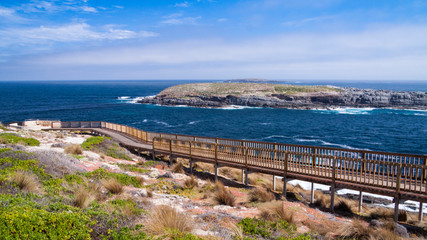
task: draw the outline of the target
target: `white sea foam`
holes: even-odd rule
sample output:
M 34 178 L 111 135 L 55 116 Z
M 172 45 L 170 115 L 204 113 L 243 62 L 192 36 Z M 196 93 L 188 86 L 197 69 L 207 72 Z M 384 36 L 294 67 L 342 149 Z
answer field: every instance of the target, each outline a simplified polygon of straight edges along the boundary
M 263 107 L 254 107 L 246 106 L 234 105 L 230 105 L 228 106 L 219 108 L 219 109 L 226 110 L 235 110 L 250 109 L 260 109 Z
M 122 96 L 117 98 L 119 100 L 126 100 L 130 98 L 130 96 Z
M 263 140 L 275 138 L 291 138 L 283 135 L 272 135 L 270 136 L 269 136 L 261 138 L 261 140 Z
M 200 122 L 202 121 L 192 121 L 187 124 L 192 125 Z
M 375 108 L 333 108 L 331 109 L 320 109 L 314 110 L 314 111 L 326 114 L 341 114 L 358 115 L 356 114 L 363 115 L 367 115 L 371 113 L 373 113 L 371 112 L 377 109 Z

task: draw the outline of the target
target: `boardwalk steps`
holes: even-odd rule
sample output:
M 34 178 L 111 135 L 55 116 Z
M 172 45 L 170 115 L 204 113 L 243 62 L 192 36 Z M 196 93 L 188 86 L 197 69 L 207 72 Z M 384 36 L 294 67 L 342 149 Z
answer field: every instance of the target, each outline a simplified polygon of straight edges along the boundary
M 321 147 L 228 139 L 150 132 L 123 125 L 100 121 L 65 122 L 55 121 L 50 123 L 51 130 L 83 130 L 90 131 L 94 134 L 110 136 L 120 142 L 123 146 L 139 151 L 148 151 L 154 154 L 166 154 L 172 157 L 180 157 L 189 159 L 190 163 L 199 161 L 213 164 L 215 168 L 215 173 L 217 177 L 218 168 L 226 166 L 241 169 L 245 172 L 245 179 L 250 172 L 264 173 L 282 177 L 284 182 L 284 194 L 286 194 L 286 182 L 290 179 L 298 179 L 331 186 L 332 203 L 337 188 L 345 188 L 359 191 L 362 198 L 362 192 L 367 192 L 394 197 L 395 204 L 395 219 L 397 220 L 399 200 L 412 200 L 420 202 L 420 219 L 423 219 L 422 206 L 427 200 L 427 183 L 426 179 L 427 165 L 427 155 L 405 154 Z M 332 211 L 334 206 L 331 204 Z

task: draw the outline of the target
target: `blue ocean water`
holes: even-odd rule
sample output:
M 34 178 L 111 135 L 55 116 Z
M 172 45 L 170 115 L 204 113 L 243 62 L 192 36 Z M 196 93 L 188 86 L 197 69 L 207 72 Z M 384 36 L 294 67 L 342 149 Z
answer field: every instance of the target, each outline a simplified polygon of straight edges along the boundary
M 258 108 L 243 108 L 213 109 L 186 107 L 172 107 L 137 104 L 132 102 L 133 98 L 153 95 L 172 85 L 195 82 L 197 81 L 65 81 L 57 82 L 0 82 L 0 122 L 22 121 L 28 119 L 47 119 L 68 121 L 75 120 L 100 120 L 129 125 L 149 131 L 252 140 L 333 147 L 420 154 L 427 154 L 427 111 L 380 109 L 297 110 Z M 297 82 L 297 84 L 324 84 L 365 88 L 412 91 L 427 91 L 427 83 L 407 83 L 337 82 L 326 81 L 322 82 Z

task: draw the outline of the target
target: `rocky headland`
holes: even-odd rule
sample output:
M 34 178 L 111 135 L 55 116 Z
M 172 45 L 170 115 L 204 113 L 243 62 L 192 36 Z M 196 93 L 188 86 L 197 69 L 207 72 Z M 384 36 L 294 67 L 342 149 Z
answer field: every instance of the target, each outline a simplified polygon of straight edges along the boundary
M 157 96 L 141 98 L 138 103 L 169 105 L 184 105 L 198 107 L 211 107 L 218 108 L 233 105 L 255 107 L 285 108 L 294 109 L 325 109 L 345 107 L 360 108 L 385 108 L 408 109 L 427 110 L 427 92 L 414 92 L 362 89 L 347 87 L 323 86 L 310 86 L 294 85 L 259 83 L 196 83 L 173 86 L 161 91 Z

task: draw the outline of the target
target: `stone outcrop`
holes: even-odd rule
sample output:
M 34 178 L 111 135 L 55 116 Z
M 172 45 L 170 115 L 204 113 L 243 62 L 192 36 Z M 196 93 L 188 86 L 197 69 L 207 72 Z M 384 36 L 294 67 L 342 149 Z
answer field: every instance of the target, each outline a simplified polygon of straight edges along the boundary
M 233 94 L 223 95 L 210 94 L 206 95 L 188 94 L 181 95 L 171 94 L 170 90 L 165 94 L 163 92 L 154 97 L 147 97 L 138 101 L 139 103 L 169 105 L 184 105 L 198 107 L 216 107 L 216 108 L 234 105 L 256 107 L 284 108 L 301 109 L 324 109 L 342 107 L 350 107 L 361 108 L 365 107 L 382 108 L 412 109 L 427 110 L 427 92 L 412 92 L 396 91 L 348 88 L 350 87 L 342 88 L 335 87 L 336 92 L 312 92 L 292 94 L 281 93 L 261 94 Z

